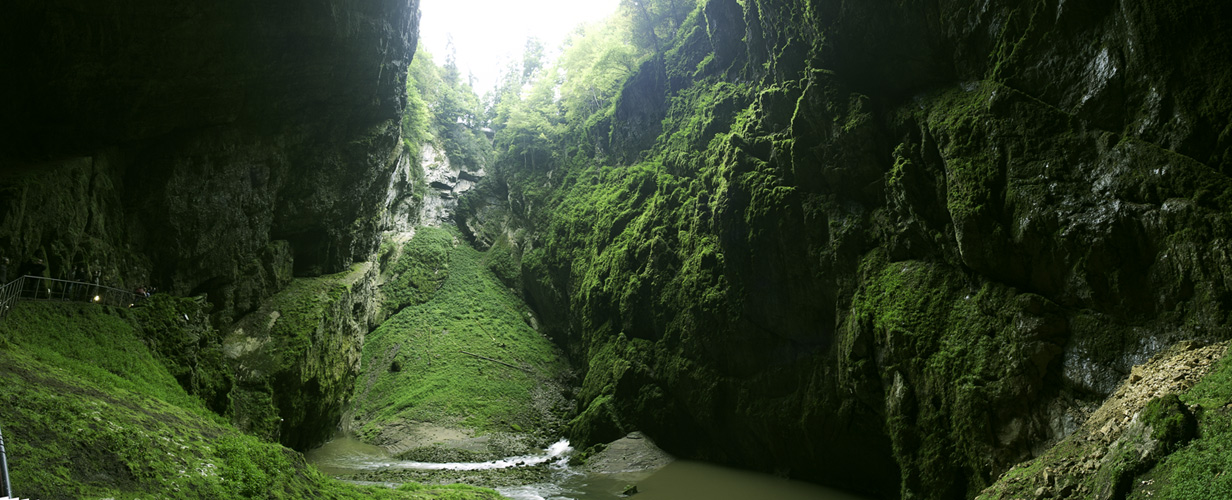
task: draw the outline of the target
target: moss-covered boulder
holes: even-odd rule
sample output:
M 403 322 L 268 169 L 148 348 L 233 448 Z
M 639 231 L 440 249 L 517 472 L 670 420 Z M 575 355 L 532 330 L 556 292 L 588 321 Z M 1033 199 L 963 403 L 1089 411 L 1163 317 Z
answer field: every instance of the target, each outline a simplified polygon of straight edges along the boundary
M 1186 404 L 1182 402 L 1176 394 L 1169 394 L 1150 401 L 1142 412 L 1142 419 L 1145 424 L 1151 427 L 1150 435 L 1153 440 L 1158 441 L 1163 455 L 1169 454 L 1196 436 L 1197 428 L 1197 422 L 1194 416 Z
M 361 353 L 369 326 L 376 313 L 376 269 L 368 263 L 356 264 L 347 272 L 313 278 L 297 278 L 285 289 L 264 303 L 261 308 L 237 322 L 227 333 L 223 348 L 235 372 L 235 389 L 232 399 L 234 420 L 241 429 L 300 450 L 320 444 L 332 436 L 351 396 L 351 387 L 359 373 Z

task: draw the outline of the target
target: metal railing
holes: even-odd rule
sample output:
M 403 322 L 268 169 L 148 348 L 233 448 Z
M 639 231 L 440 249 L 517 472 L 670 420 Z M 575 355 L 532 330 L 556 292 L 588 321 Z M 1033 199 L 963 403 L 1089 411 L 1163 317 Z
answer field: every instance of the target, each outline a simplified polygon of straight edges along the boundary
M 12 496 L 11 485 L 9 477 L 7 462 L 7 458 L 2 431 L 0 429 L 0 492 L 7 498 Z
M 0 286 L 0 320 L 5 318 L 19 297 L 22 283 L 22 277 L 18 279 Z
M 4 319 L 18 300 L 38 300 L 87 302 L 124 307 L 131 305 L 139 298 L 133 293 L 128 291 L 91 283 L 54 279 L 27 275 L 0 286 L 0 320 Z

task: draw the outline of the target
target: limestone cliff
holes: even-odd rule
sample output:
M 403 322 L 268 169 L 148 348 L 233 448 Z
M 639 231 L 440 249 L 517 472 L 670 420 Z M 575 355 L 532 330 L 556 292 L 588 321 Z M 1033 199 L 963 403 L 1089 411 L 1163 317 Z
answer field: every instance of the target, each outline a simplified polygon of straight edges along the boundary
M 347 272 L 314 278 L 298 278 L 288 287 L 264 302 L 261 308 L 236 323 L 223 343 L 223 350 L 234 366 L 236 386 L 231 393 L 237 426 L 254 434 L 271 439 L 300 450 L 309 449 L 331 438 L 349 401 L 353 384 L 360 371 L 360 357 L 367 333 L 374 323 L 377 268 L 370 263 L 359 263 Z
M 959 498 L 972 496 L 1006 469 L 1075 430 L 1094 403 L 1113 390 L 1132 366 L 1179 339 L 1228 339 L 1232 266 L 1223 248 L 1232 234 L 1229 157 L 1232 148 L 1231 39 L 1221 25 L 1230 13 L 1227 2 L 1096 1 L 864 2 L 773 0 L 702 0 L 643 61 L 614 99 L 535 147 L 568 151 L 570 158 L 527 167 L 517 157 L 499 160 L 465 205 L 473 237 L 519 256 L 521 289 L 551 332 L 588 371 L 580 396 L 585 410 L 573 424 L 574 436 L 595 443 L 641 428 L 674 453 L 708 458 L 843 486 L 886 498 Z
M 0 30 L 6 94 L 12 96 L 0 123 L 0 253 L 16 263 L 42 257 L 51 277 L 85 279 L 99 273 L 103 284 L 129 288 L 152 285 L 176 295 L 207 296 L 214 326 L 229 333 L 227 349 L 236 368 L 236 389 L 226 410 L 243 428 L 303 449 L 331 434 L 357 369 L 359 347 L 369 326 L 371 283 L 345 278 L 302 282 L 258 309 L 295 279 L 338 273 L 376 253 L 379 230 L 393 224 L 389 214 L 399 212 L 410 161 L 400 134 L 407 70 L 417 44 L 418 0 L 316 0 L 308 2 L 80 2 L 23 0 L 7 6 Z
M 16 261 L 44 257 L 53 277 L 68 276 L 74 268 L 103 272 L 104 282 L 127 286 L 150 284 L 181 294 L 207 293 L 221 323 L 255 308 L 259 300 L 278 290 L 290 276 L 339 271 L 375 250 L 378 218 L 401 147 L 398 131 L 407 67 L 418 39 L 416 1 L 339 0 L 331 1 L 201 5 L 136 2 L 82 6 L 74 2 L 19 2 L 10 6 L 3 31 L 7 91 L 15 97 L 3 118 L 0 252 Z

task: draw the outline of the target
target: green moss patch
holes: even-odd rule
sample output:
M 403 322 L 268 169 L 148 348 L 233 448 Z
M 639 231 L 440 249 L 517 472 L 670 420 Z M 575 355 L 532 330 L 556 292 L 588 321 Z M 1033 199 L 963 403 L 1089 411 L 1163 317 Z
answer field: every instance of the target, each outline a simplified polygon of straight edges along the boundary
M 388 272 L 390 276 L 382 291 L 384 295 L 383 307 L 390 315 L 409 305 L 421 304 L 431 299 L 449 276 L 449 256 L 454 244 L 454 238 L 448 231 L 438 228 L 423 227 L 418 229 L 410 241 L 402 247 L 396 260 Z
M 244 430 L 302 450 L 318 445 L 332 436 L 358 370 L 357 361 L 367 324 L 362 287 L 355 289 L 369 275 L 370 263 L 359 263 L 346 272 L 310 278 L 295 278 L 286 288 L 270 298 L 257 310 L 236 323 L 226 337 L 224 348 L 235 370 L 237 387 L 232 397 L 235 423 Z
M 467 488 L 407 486 L 398 490 L 379 487 L 360 487 L 330 479 L 306 464 L 299 453 L 236 431 L 224 418 L 208 410 L 200 399 L 187 393 L 144 342 L 135 312 L 92 305 L 22 302 L 0 326 L 0 411 L 14 494 L 24 497 L 47 499 L 116 498 L 177 498 L 290 499 L 313 498 L 498 499 L 496 492 Z M 144 320 L 154 319 L 156 308 L 140 314 Z
M 105 390 L 140 392 L 178 406 L 202 409 L 201 401 L 187 394 L 147 345 L 157 341 L 145 341 L 133 310 L 76 303 L 43 303 L 21 302 L 0 325 L 0 341 L 27 360 L 58 368 L 79 378 L 85 379 Z
M 1025 408 L 1040 397 L 1048 365 L 1061 349 L 1042 338 L 1035 338 L 1015 327 L 1015 291 L 1003 286 L 968 281 L 960 272 L 943 264 L 914 261 L 887 262 L 883 253 L 875 252 L 864 262 L 865 284 L 854 300 L 857 319 L 870 323 L 885 358 L 878 362 L 887 392 L 887 429 L 904 473 L 903 496 L 922 493 L 933 499 L 952 488 L 979 490 L 988 484 L 979 471 L 998 456 L 987 443 L 987 436 L 998 436 L 1001 447 L 1022 446 L 1024 436 L 996 419 L 997 408 Z

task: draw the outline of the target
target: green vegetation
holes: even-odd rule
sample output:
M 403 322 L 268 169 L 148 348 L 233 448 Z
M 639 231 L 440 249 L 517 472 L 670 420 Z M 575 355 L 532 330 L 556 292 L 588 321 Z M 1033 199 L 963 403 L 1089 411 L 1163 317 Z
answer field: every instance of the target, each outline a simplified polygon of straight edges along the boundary
M 498 227 L 483 227 L 478 237 L 493 242 L 492 267 L 505 282 L 519 285 L 541 310 L 545 329 L 564 343 L 577 358 L 591 360 L 578 402 L 585 411 L 570 424 L 570 437 L 587 447 L 667 414 L 668 396 L 652 377 L 681 380 L 699 389 L 691 397 L 708 402 L 718 381 L 709 368 L 681 359 L 679 349 L 699 349 L 702 344 L 719 345 L 738 333 L 744 290 L 732 287 L 732 273 L 751 273 L 760 251 L 788 221 L 798 220 L 796 191 L 786 185 L 783 164 L 769 161 L 792 147 L 789 141 L 763 136 L 790 121 L 801 86 L 757 92 L 754 85 L 718 74 L 702 9 L 689 0 L 622 3 L 622 15 L 603 25 L 586 26 L 567 42 L 559 61 L 504 82 L 490 116 L 498 153 L 493 179 L 459 205 L 464 213 L 495 189 L 508 189 L 508 214 L 527 230 L 511 237 Z M 663 102 L 655 101 L 663 83 L 666 78 L 697 77 L 699 84 L 669 91 Z M 626 159 L 628 141 L 651 131 L 648 150 Z M 719 200 L 736 223 L 717 228 Z M 760 119 L 772 114 L 773 125 Z
M 684 20 L 696 6 L 696 0 L 622 0 L 620 4 L 620 14 L 632 24 L 632 40 L 644 50 L 652 49 L 657 52 L 667 47 Z
M 421 209 L 429 187 L 426 181 L 426 173 L 419 163 L 425 155 L 441 152 L 453 167 L 466 171 L 474 172 L 488 165 L 492 154 L 491 145 L 483 129 L 484 107 L 467 80 L 462 78 L 451 54 L 447 54 L 444 65 L 436 65 L 432 56 L 421 49 L 416 54 L 409 68 L 406 83 L 407 106 L 403 109 L 401 132 L 405 150 L 412 160 L 407 173 L 396 173 L 394 187 L 401 197 L 391 206 L 394 217 L 414 218 Z
M 864 286 L 854 299 L 855 322 L 868 322 L 884 347 L 884 361 L 880 362 L 882 380 L 894 380 L 895 393 L 887 408 L 887 425 L 896 456 L 905 472 L 903 494 L 944 491 L 954 486 L 956 474 L 977 470 L 989 457 L 983 437 L 996 432 L 986 417 L 994 408 L 1027 407 L 1042 389 L 1047 363 L 1061 348 L 1031 337 L 1015 325 L 1014 293 L 1009 288 L 988 284 L 973 290 L 960 273 L 944 265 L 917 261 L 888 262 L 883 253 L 874 252 L 864 261 Z M 980 475 L 972 475 L 964 479 L 977 491 L 988 485 Z
M 422 289 L 415 300 L 368 335 L 363 352 L 363 370 L 356 382 L 353 411 L 359 424 L 358 435 L 370 441 L 387 425 L 412 421 L 431 422 L 443 425 L 468 427 L 481 433 L 528 430 L 549 438 L 556 435 L 561 413 L 567 411 L 559 397 L 551 397 L 564 366 L 550 341 L 530 327 L 530 311 L 483 263 L 485 255 L 464 244 L 452 247 L 453 234 L 438 228 L 418 228 L 415 237 L 405 245 L 404 257 L 429 247 L 435 251 L 448 247 L 448 273 L 439 287 Z M 402 274 L 425 275 L 436 265 L 431 262 L 407 258 Z
M 210 411 L 201 399 L 186 392 L 176 379 L 147 344 L 165 345 L 164 330 L 144 330 L 142 324 L 172 325 L 176 319 L 158 313 L 175 309 L 179 299 L 159 299 L 168 301 L 146 310 L 125 310 L 92 305 L 21 302 L 0 326 L 0 401 L 0 423 L 3 427 L 15 495 L 45 499 L 114 498 L 225 498 L 298 499 L 302 498 L 499 499 L 495 492 L 466 487 L 426 487 L 412 484 L 397 490 L 378 487 L 359 487 L 330 479 L 305 463 L 301 454 L 235 431 L 224 418 Z
M 1106 131 L 1108 124 L 1156 125 L 1072 108 L 1087 98 L 1045 85 L 1048 77 L 1021 75 L 1054 22 L 1066 22 L 1049 3 L 998 7 L 1003 25 L 989 26 L 990 48 L 971 44 L 966 26 L 934 39 L 972 52 L 960 67 L 893 32 L 927 35 L 964 8 L 897 5 L 887 9 L 803 2 L 623 1 L 619 17 L 578 31 L 555 64 L 544 64 L 535 46 L 498 90 L 489 117 L 497 152 L 489 177 L 458 204 L 470 236 L 493 249 L 488 265 L 539 310 L 544 328 L 586 371 L 569 435 L 580 448 L 639 427 L 683 454 L 729 460 L 739 452 L 749 464 L 855 488 L 901 480 L 886 496 L 949 498 L 972 495 L 1053 435 L 1054 404 L 1068 405 L 1090 387 L 1060 367 L 1061 345 L 1088 351 L 1102 378 L 1122 368 L 1137 347 L 1123 332 L 1133 328 L 1174 330 L 1171 318 L 1147 325 L 1165 308 L 1171 314 L 1214 318 L 1191 327 L 1195 335 L 1227 336 L 1206 275 L 1221 257 L 1202 253 L 1192 236 L 1168 239 L 1170 229 L 1222 218 L 1218 210 L 1191 212 L 1187 201 L 1222 207 L 1222 184 L 1188 160 L 1135 150 L 1142 144 Z M 855 458 L 886 457 L 849 475 L 819 452 L 842 446 Z M 704 441 L 739 433 L 757 436 L 717 451 Z M 1178 282 L 1172 303 L 1160 303 L 1152 282 Z M 1112 103 L 1142 90 L 1112 86 L 1103 100 Z M 872 57 L 904 62 L 884 69 L 859 63 Z M 768 453 L 762 443 L 807 438 Z M 1195 265 L 1162 263 L 1182 253 Z M 1136 222 L 1149 214 L 1160 214 L 1160 224 Z M 799 462 L 830 464 L 800 472 Z M 1130 66 L 1116 57 L 1114 73 Z
M 383 287 L 384 301 L 382 306 L 386 312 L 392 314 L 409 305 L 421 304 L 432 298 L 449 276 L 449 256 L 454 246 L 454 237 L 447 231 L 437 228 L 419 228 L 409 242 L 401 248 L 396 260 L 387 272 L 391 276 Z
M 483 106 L 471 86 L 460 74 L 452 54 L 447 54 L 444 65 L 436 65 L 431 54 L 420 50 L 416 54 L 408 72 L 407 87 L 408 105 L 403 114 L 403 137 L 411 148 L 412 155 L 418 155 L 420 147 L 428 143 L 436 144 L 439 149 L 445 151 L 453 165 L 466 169 L 475 169 L 487 164 L 492 148 L 480 129 Z
M 1226 355 L 1226 343 L 1210 345 L 1194 342 L 1181 342 L 1159 353 L 1143 366 L 1134 368 L 1134 373 L 1077 431 L 1035 458 L 1012 468 L 981 494 L 979 499 L 1007 499 L 1040 496 L 1035 492 L 1042 488 L 1046 495 L 1066 498 L 1155 499 L 1225 498 L 1232 490 L 1232 483 L 1223 476 L 1230 463 L 1227 454 L 1232 448 L 1232 427 L 1225 406 L 1232 397 L 1232 359 Z M 1146 400 L 1151 394 L 1163 390 L 1172 392 Z M 1196 384 L 1186 390 L 1196 374 L 1203 374 Z
M 307 278 L 296 278 L 284 289 L 264 302 L 260 308 L 233 325 L 225 344 L 235 368 L 237 384 L 232 396 L 235 424 L 243 430 L 303 450 L 316 446 L 331 437 L 348 398 L 357 368 L 356 361 L 367 326 L 366 298 L 356 284 L 370 276 L 370 263 L 358 263 L 343 273 Z
M 147 346 L 144 335 L 132 309 L 109 308 L 77 303 L 64 304 L 21 302 L 0 326 L 0 340 L 15 357 L 47 367 L 55 367 L 61 372 L 91 383 L 104 391 L 125 391 L 159 399 L 171 405 L 197 410 L 205 409 L 200 399 L 188 394 Z
M 1227 471 L 1232 470 L 1232 357 L 1225 356 L 1205 378 L 1179 398 L 1182 403 L 1198 406 L 1196 437 L 1162 460 L 1154 469 L 1138 478 L 1139 487 L 1128 497 L 1135 500 L 1150 499 L 1178 500 L 1200 498 L 1232 498 L 1232 476 Z M 1183 419 L 1172 418 L 1163 422 L 1162 430 L 1157 427 L 1156 433 L 1184 435 L 1184 427 L 1188 425 Z M 1152 401 L 1158 408 L 1172 405 L 1165 401 Z M 1163 413 L 1156 407 L 1155 414 Z M 1147 414 L 1153 412 L 1148 406 Z
M 567 42 L 567 50 L 560 56 L 559 65 L 567 74 L 560 87 L 561 100 L 565 122 L 595 124 L 596 116 L 608 108 L 623 83 L 636 69 L 637 51 L 627 40 L 627 28 L 619 23 L 611 22 L 584 26 Z
M 519 167 L 499 169 L 501 173 L 514 182 L 522 200 L 535 203 L 551 195 L 551 187 L 538 182 L 542 174 L 571 161 L 585 161 L 597 154 L 601 155 L 611 131 L 611 118 L 626 81 L 636 73 L 640 61 L 650 54 L 645 47 L 637 48 L 632 41 L 632 11 L 625 7 L 624 16 L 602 23 L 581 26 L 564 44 L 564 51 L 556 62 L 550 65 L 542 59 L 543 48 L 533 40 L 528 43 L 523 60 L 507 69 L 505 78 L 490 96 L 486 118 L 495 135 L 493 146 L 497 152 L 494 164 Z M 528 217 L 535 215 L 529 210 L 519 214 Z M 532 208 L 523 204 L 519 210 Z M 522 176 L 533 173 L 533 179 Z

